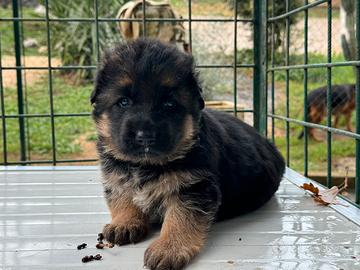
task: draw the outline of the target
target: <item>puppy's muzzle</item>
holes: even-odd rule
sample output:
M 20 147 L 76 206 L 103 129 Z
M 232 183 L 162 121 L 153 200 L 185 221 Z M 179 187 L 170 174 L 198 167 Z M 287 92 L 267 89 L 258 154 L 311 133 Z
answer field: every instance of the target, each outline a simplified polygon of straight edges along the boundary
M 143 146 L 150 146 L 155 144 L 156 140 L 156 134 L 154 131 L 150 131 L 138 130 L 135 135 L 135 141 L 138 145 Z

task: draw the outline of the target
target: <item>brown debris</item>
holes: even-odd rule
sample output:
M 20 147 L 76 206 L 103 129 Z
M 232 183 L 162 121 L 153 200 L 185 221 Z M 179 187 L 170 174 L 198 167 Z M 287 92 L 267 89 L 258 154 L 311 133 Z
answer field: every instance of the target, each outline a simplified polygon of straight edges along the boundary
M 301 185 L 300 187 L 313 193 L 312 196 L 316 202 L 317 202 L 324 205 L 335 204 L 339 204 L 339 203 L 336 198 L 338 194 L 340 194 L 347 191 L 345 191 L 348 186 L 348 173 L 349 169 L 350 168 L 346 167 L 346 175 L 343 183 L 339 186 L 333 186 L 332 188 L 324 190 L 318 191 L 320 190 L 311 183 L 304 183 L 302 187 Z
M 102 258 L 103 257 L 99 254 L 94 255 L 96 256 L 91 255 L 87 256 L 85 256 L 82 258 L 82 262 L 85 263 L 95 260 L 101 260 Z
M 83 243 L 77 246 L 78 251 L 79 250 L 84 249 L 88 246 L 87 245 L 86 243 Z

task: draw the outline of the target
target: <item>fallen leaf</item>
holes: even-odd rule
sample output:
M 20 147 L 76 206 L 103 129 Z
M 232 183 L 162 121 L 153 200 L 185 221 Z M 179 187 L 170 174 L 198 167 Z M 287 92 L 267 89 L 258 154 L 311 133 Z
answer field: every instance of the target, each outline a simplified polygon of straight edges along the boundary
M 315 201 L 319 203 L 324 205 L 335 204 L 340 204 L 346 206 L 348 206 L 338 202 L 336 198 L 339 193 L 346 193 L 346 189 L 348 186 L 348 172 L 349 168 L 347 166 L 346 168 L 346 175 L 343 183 L 339 186 L 333 186 L 332 188 L 325 190 L 321 190 L 321 191 L 311 183 L 304 183 L 302 187 L 301 185 L 300 187 L 313 193 L 312 197 L 313 197 Z
M 334 204 L 336 201 L 336 196 L 337 196 L 339 192 L 339 188 L 337 186 L 333 186 L 332 188 L 325 190 L 323 190 L 319 191 L 316 201 L 317 201 L 326 205 L 330 204 Z
M 320 190 L 311 183 L 305 183 L 301 186 L 300 187 L 313 193 L 316 195 L 318 195 L 319 191 Z

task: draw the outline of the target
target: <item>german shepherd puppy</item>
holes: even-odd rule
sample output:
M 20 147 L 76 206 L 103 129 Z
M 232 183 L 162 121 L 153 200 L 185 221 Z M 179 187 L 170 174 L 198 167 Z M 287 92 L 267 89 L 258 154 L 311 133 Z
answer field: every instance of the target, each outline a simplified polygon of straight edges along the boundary
M 333 127 L 337 128 L 340 116 L 344 115 L 346 123 L 347 130 L 352 131 L 351 119 L 352 113 L 355 108 L 355 84 L 345 84 L 343 85 L 333 85 L 331 91 L 332 113 L 334 116 L 334 120 Z M 314 90 L 310 92 L 307 99 L 308 109 L 307 115 L 308 121 L 314 123 L 319 124 L 326 115 L 327 107 L 327 87 L 325 86 Z M 316 139 L 313 128 L 308 128 L 309 135 L 312 139 Z M 304 130 L 299 134 L 298 139 L 301 139 L 304 135 Z
M 195 71 L 192 56 L 179 51 L 175 46 L 165 44 L 152 40 L 143 39 L 124 44 L 120 44 L 106 53 L 98 69 L 95 87 L 91 97 L 93 108 L 93 116 L 98 134 L 97 147 L 101 164 L 105 197 L 111 214 L 112 222 L 104 227 L 103 234 L 107 240 L 118 245 L 138 242 L 146 236 L 149 226 L 149 221 L 156 217 L 162 222 L 160 236 L 147 249 L 144 256 L 144 265 L 151 269 L 182 269 L 203 247 L 207 234 L 213 221 L 235 216 L 257 209 L 270 199 L 277 190 L 284 171 L 284 160 L 275 147 L 248 125 L 227 114 L 205 109 L 200 84 Z

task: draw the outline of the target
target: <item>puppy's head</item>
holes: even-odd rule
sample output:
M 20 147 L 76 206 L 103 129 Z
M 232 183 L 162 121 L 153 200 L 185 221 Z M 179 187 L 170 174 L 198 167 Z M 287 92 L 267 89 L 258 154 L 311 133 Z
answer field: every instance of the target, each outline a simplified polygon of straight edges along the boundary
M 197 131 L 200 113 L 204 106 L 204 102 L 201 96 L 201 91 L 196 74 L 194 70 L 193 58 L 189 55 L 179 51 L 175 46 L 162 44 L 158 41 L 141 39 L 130 43 L 118 45 L 106 53 L 98 70 L 94 91 L 91 96 L 91 102 L 94 106 L 93 115 L 103 150 L 118 159 L 127 160 L 135 162 L 156 163 L 163 163 L 181 157 L 190 149 Z

